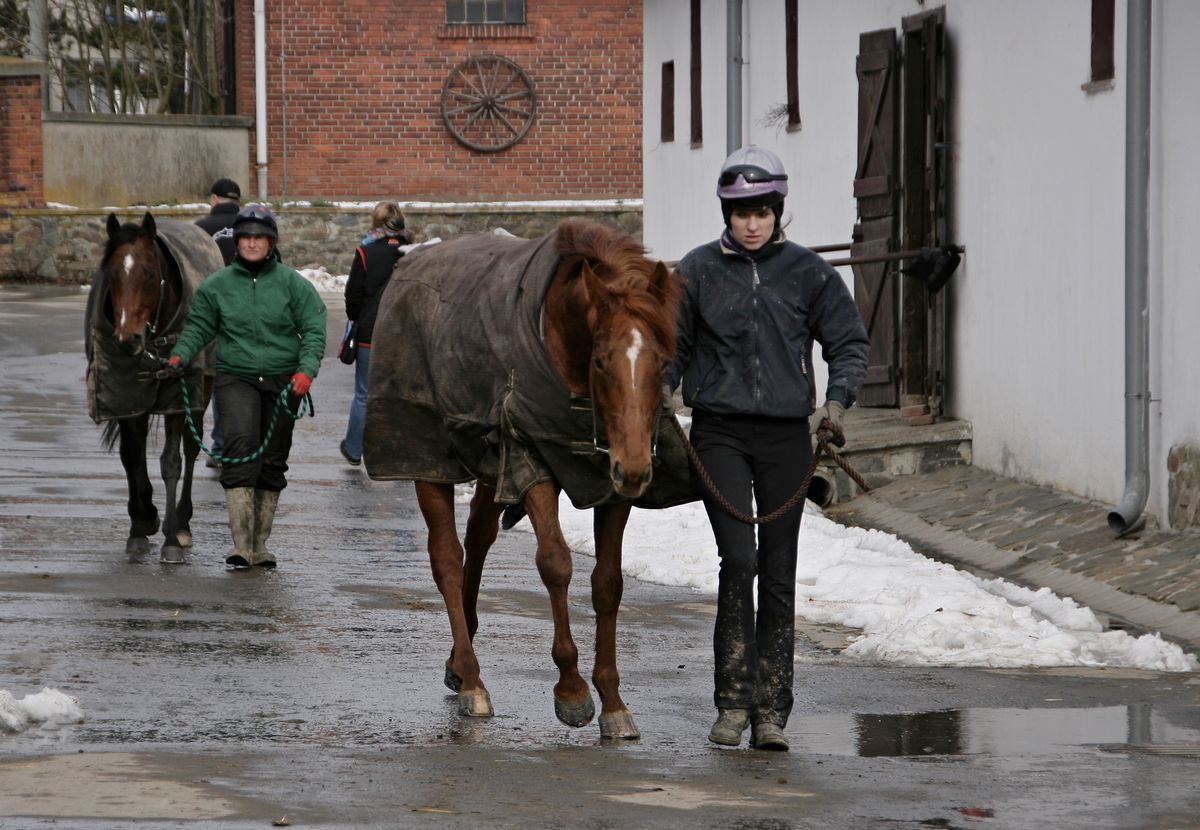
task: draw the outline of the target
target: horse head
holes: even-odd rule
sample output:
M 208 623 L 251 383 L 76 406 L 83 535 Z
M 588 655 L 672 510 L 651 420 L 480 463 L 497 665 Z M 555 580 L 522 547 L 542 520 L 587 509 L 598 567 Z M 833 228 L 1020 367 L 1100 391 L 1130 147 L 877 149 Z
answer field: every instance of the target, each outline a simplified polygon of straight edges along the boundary
M 573 226 L 566 222 L 560 229 L 560 252 L 566 253 L 561 269 L 568 273 L 558 317 L 571 322 L 558 326 L 558 337 L 547 337 L 551 358 L 573 393 L 590 397 L 597 426 L 603 424 L 607 439 L 610 478 L 614 491 L 622 497 L 637 498 L 650 486 L 657 425 L 662 412 L 662 385 L 664 372 L 674 353 L 679 290 L 677 282 L 663 264 L 646 259 L 644 249 L 626 236 L 595 226 Z M 555 317 L 555 304 L 547 295 L 547 318 Z
M 108 237 L 102 267 L 108 281 L 115 336 L 120 343 L 129 345 L 135 355 L 141 353 L 148 338 L 154 336 L 163 290 L 162 264 L 157 249 L 155 220 L 147 211 L 140 226 L 132 223 L 121 224 L 114 214 L 109 214 L 107 222 Z

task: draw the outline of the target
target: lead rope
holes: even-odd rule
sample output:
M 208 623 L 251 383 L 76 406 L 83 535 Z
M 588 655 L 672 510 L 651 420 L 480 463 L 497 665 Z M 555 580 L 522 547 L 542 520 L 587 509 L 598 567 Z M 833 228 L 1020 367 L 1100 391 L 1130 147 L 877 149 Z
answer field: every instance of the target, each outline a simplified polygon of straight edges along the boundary
M 778 519 L 786 514 L 805 498 L 821 457 L 824 452 L 866 493 L 873 489 L 863 478 L 844 458 L 832 449 L 831 444 L 841 447 L 845 442 L 844 434 L 827 419 L 823 419 L 816 432 L 818 445 L 810 468 L 795 493 L 782 505 L 767 515 L 756 517 L 745 514 L 732 505 L 719 490 L 704 466 L 677 418 L 672 417 L 671 422 L 682 441 L 693 466 L 707 489 L 719 505 L 732 517 L 744 523 L 754 525 L 765 524 Z
M 185 378 L 181 376 L 180 380 L 187 426 L 193 438 L 202 451 L 222 464 L 239 464 L 251 462 L 261 457 L 268 445 L 281 411 L 285 412 L 296 421 L 306 414 L 315 417 L 315 409 L 310 392 L 304 395 L 295 415 L 286 406 L 287 398 L 292 388 L 291 381 L 281 391 L 276 401 L 263 442 L 257 450 L 249 455 L 235 458 L 222 456 L 214 453 L 204 444 L 193 420 L 189 398 L 188 385 Z

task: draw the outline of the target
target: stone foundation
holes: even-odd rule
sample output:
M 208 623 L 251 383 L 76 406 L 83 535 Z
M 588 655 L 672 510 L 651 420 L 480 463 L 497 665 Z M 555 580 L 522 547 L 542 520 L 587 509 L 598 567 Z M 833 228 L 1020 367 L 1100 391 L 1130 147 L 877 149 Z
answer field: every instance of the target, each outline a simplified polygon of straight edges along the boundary
M 12 232 L 0 236 L 0 279 L 87 284 L 99 262 L 107 236 L 105 226 L 109 211 L 66 209 L 12 209 L 8 215 Z M 405 222 L 417 242 L 437 237 L 444 239 L 502 228 L 517 236 L 536 237 L 550 231 L 560 220 L 577 215 L 617 228 L 640 241 L 642 230 L 641 201 L 607 203 L 500 205 L 456 204 L 404 207 Z M 281 251 L 285 264 L 296 269 L 322 267 L 334 274 L 348 273 L 354 250 L 369 228 L 371 208 L 307 207 L 285 207 L 278 210 Z M 156 217 L 192 221 L 208 212 L 202 208 L 156 208 L 151 211 Z M 121 221 L 141 221 L 145 208 L 116 210 Z

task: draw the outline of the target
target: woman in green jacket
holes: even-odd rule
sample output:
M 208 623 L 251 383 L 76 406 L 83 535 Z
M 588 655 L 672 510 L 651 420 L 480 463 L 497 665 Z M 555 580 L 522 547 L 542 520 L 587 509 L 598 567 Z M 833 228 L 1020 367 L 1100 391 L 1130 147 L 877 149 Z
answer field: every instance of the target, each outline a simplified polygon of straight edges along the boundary
M 186 364 L 211 341 L 216 338 L 217 368 L 214 389 L 215 401 L 222 414 L 225 458 L 235 459 L 255 455 L 268 431 L 279 396 L 291 384 L 287 404 L 294 415 L 316 376 L 324 353 L 327 309 L 315 288 L 297 272 L 281 264 L 277 250 L 278 230 L 274 215 L 265 206 L 253 204 L 243 207 L 232 225 L 237 252 L 232 264 L 208 277 L 197 290 L 184 328 L 170 358 L 171 365 Z M 220 480 L 225 492 L 234 546 L 225 559 L 234 568 L 275 567 L 276 559 L 266 548 L 281 490 L 285 487 L 294 423 L 293 417 L 284 413 L 276 417 L 270 439 L 261 456 L 245 462 L 222 464 Z

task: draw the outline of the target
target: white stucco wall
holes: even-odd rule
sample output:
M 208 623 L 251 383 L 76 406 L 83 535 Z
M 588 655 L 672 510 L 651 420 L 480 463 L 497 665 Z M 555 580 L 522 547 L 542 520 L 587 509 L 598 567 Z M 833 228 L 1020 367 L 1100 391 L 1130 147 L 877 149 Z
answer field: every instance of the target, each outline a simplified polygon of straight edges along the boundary
M 1125 3 L 1116 3 L 1116 84 L 1109 90 L 1087 94 L 1091 37 L 1089 0 L 949 0 L 946 4 L 951 57 L 953 236 L 968 252 L 951 285 L 949 412 L 974 424 L 974 462 L 985 469 L 1115 503 L 1124 487 L 1124 291 Z M 848 240 L 856 216 L 851 187 L 855 163 L 857 84 L 854 67 L 859 33 L 900 25 L 901 18 L 936 6 L 914 0 L 801 0 L 799 14 L 801 131 L 762 125 L 763 112 L 786 99 L 783 0 L 747 0 L 743 141 L 767 145 L 781 154 L 791 176 L 788 237 L 807 245 Z M 1200 3 L 1162 0 L 1153 5 L 1151 240 L 1151 511 L 1162 517 L 1166 492 L 1166 452 L 1181 440 L 1200 444 L 1200 387 L 1190 366 L 1200 344 L 1200 287 L 1190 243 L 1200 190 L 1200 171 L 1187 155 L 1200 128 L 1194 78 L 1200 77 L 1200 56 L 1189 45 L 1200 31 Z M 721 227 L 713 180 L 725 153 L 725 0 L 704 1 L 704 147 L 692 148 L 688 141 L 688 0 L 646 0 L 645 241 L 658 255 L 671 259 L 714 237 Z M 659 143 L 660 65 L 673 58 L 676 68 L 676 142 Z

